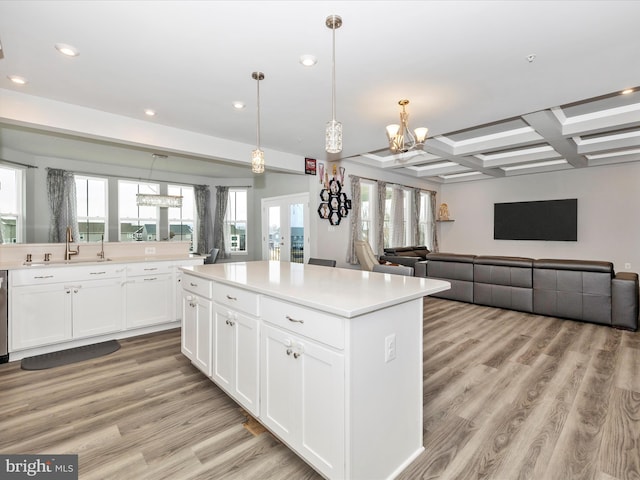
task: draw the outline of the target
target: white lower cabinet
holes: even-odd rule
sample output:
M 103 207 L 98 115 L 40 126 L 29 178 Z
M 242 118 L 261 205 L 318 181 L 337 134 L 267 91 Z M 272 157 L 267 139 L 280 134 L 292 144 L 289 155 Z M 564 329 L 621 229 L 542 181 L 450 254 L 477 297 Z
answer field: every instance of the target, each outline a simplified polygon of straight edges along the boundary
M 119 278 L 83 282 L 71 287 L 73 330 L 73 338 L 79 338 L 93 336 L 119 331 L 123 329 L 124 307 L 123 303 L 122 282 Z
M 257 318 L 248 315 L 214 303 L 213 321 L 212 379 L 250 413 L 258 416 L 259 374 L 259 322 Z M 214 284 L 214 289 L 218 286 Z
M 263 325 L 262 333 L 261 398 L 261 421 L 319 471 L 330 478 L 343 478 L 345 469 L 345 408 L 344 385 L 344 355 L 311 340 L 296 336 L 288 331 L 268 325 Z
M 126 322 L 127 328 L 137 328 L 175 321 L 175 285 L 170 262 L 158 263 L 132 264 L 127 266 L 127 276 L 125 292 L 126 300 Z
M 10 342 L 12 351 L 54 344 L 81 338 L 120 331 L 123 327 L 122 270 L 111 268 L 66 267 L 64 270 L 57 268 L 12 272 L 10 278 L 12 283 L 10 305 Z
M 15 287 L 11 289 L 10 314 L 11 318 L 20 320 L 11 322 L 10 327 L 10 344 L 12 351 L 35 347 L 72 340 L 71 303 L 70 290 L 61 284 L 43 284 L 41 285 Z
M 211 376 L 211 320 L 212 304 L 211 300 L 194 294 L 185 290 L 182 294 L 182 353 L 190 359 L 195 366 L 208 376 Z

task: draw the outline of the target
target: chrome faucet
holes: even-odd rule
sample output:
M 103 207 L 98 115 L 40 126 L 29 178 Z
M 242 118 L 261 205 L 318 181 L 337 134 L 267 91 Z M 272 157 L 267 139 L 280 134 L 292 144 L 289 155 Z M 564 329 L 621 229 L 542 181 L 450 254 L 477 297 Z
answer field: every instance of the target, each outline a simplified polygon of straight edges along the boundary
M 70 226 L 67 226 L 66 233 L 66 241 L 65 256 L 65 260 L 70 260 L 72 255 L 77 255 L 79 252 L 79 246 L 77 246 L 75 250 L 71 250 L 70 245 L 73 241 L 72 231 Z

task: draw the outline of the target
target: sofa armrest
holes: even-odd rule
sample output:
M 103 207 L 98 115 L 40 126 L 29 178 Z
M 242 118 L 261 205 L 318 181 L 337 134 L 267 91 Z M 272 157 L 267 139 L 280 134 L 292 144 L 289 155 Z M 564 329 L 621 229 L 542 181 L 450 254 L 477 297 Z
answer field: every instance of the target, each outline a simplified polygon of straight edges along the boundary
M 638 327 L 639 303 L 639 281 L 637 273 L 627 272 L 622 272 L 616 274 L 612 281 L 612 326 L 636 331 Z
M 427 274 L 427 262 L 429 261 L 420 261 L 414 264 L 414 275 L 415 277 L 419 277 L 426 278 Z
M 421 257 L 413 256 L 391 255 L 383 255 L 379 257 L 381 261 L 412 267 L 418 262 L 422 260 Z

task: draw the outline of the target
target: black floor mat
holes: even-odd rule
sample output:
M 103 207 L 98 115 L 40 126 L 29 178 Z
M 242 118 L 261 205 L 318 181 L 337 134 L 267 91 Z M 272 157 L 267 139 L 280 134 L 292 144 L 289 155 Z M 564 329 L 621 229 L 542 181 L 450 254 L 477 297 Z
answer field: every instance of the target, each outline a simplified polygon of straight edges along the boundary
M 21 368 L 25 370 L 42 370 L 100 357 L 115 352 L 121 347 L 117 340 L 111 340 L 105 342 L 44 354 L 22 359 L 21 364 Z

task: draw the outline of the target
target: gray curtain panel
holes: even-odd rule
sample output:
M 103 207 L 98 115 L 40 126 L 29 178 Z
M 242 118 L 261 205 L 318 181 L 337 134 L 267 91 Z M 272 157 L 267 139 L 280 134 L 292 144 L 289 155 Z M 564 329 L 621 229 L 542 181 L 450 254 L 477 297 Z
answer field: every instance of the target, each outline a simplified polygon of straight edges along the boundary
M 227 208 L 229 186 L 216 186 L 216 204 L 213 231 L 213 246 L 219 249 L 219 258 L 229 258 L 230 254 L 227 250 L 225 246 L 224 222 Z
M 66 242 L 66 230 L 68 226 L 71 227 L 73 238 L 75 242 L 79 241 L 79 234 L 77 218 L 77 200 L 74 176 L 72 172 L 49 168 L 47 175 L 47 187 L 49 204 L 51 216 L 51 220 L 49 236 L 49 242 L 54 243 Z
M 346 263 L 354 265 L 359 264 L 355 250 L 355 241 L 360 240 L 362 232 L 361 215 L 360 205 L 361 200 L 360 177 L 352 175 L 350 175 L 351 196 L 352 196 L 351 202 L 352 208 L 350 214 L 350 225 L 348 249 L 346 259 Z
M 432 252 L 437 252 L 439 251 L 437 231 L 436 225 L 436 196 L 435 192 L 430 192 L 430 209 L 429 232 L 432 249 L 431 247 Z
M 209 185 L 196 185 L 194 188 L 197 218 L 197 247 L 200 254 L 207 254 L 213 247 L 213 224 L 211 210 L 211 197 Z
M 414 237 L 413 241 L 413 245 L 417 246 L 420 245 L 420 237 L 419 226 L 421 210 L 421 201 L 420 203 L 421 195 L 421 190 L 417 188 L 413 190 L 412 194 L 413 199 L 411 209 L 411 227 Z M 425 236 L 428 234 L 425 232 Z
M 385 212 L 386 192 L 387 182 L 378 179 L 377 184 L 377 193 L 378 197 L 377 208 L 377 223 L 375 232 L 377 237 L 376 241 L 377 247 L 377 256 L 380 256 L 384 254 L 384 220 Z

